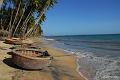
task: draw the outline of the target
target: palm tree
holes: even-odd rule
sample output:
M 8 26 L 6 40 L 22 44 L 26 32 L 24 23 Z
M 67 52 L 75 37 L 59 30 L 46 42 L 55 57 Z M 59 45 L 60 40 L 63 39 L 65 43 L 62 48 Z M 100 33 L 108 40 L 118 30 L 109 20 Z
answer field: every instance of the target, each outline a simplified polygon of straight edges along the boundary
M 14 37 L 15 33 L 17 30 L 19 26 L 22 19 L 23 19 L 24 15 L 27 5 L 28 4 L 24 3 L 23 4 L 22 8 L 23 6 L 22 10 L 22 14 L 21 17 L 18 22 L 16 27 L 15 28 L 14 33 L 13 31 L 13 35 Z
M 17 18 L 20 7 L 21 3 L 21 0 L 14 0 L 14 2 L 18 4 L 16 4 L 17 10 L 15 17 L 13 21 L 13 23 L 11 27 L 10 33 L 12 33 L 14 29 L 13 29 L 15 25 L 16 18 Z M 11 37 L 13 36 L 12 34 Z M 19 1 L 19 2 L 18 3 L 18 1 Z
M 56 0 L 45 0 L 41 2 L 42 6 L 42 8 L 38 8 L 38 10 L 40 13 L 36 22 L 32 28 L 28 30 L 28 31 L 25 35 L 26 38 L 30 33 L 33 34 L 30 32 L 34 32 L 37 28 L 37 23 L 38 25 L 39 21 L 42 21 L 42 18 L 47 9 L 52 8 L 50 7 L 54 7 L 53 6 L 56 2 Z
M 11 37 L 15 37 L 18 34 L 22 36 L 23 37 L 29 37 L 33 35 L 35 36 L 35 35 L 40 33 L 38 32 L 42 32 L 41 27 L 42 22 L 44 21 L 46 17 L 45 14 L 46 10 L 47 10 L 53 6 L 56 2 L 56 0 L 4 0 L 4 2 L 2 3 L 4 3 L 3 7 L 5 7 L 1 10 L 0 11 L 3 13 L 1 14 L 7 17 L 5 18 L 1 18 L 0 21 L 1 19 L 1 24 L 4 26 L 2 27 L 3 26 L 0 27 L 10 32 L 11 33 Z M 7 5 L 8 1 L 10 6 L 8 7 L 7 8 L 8 3 Z

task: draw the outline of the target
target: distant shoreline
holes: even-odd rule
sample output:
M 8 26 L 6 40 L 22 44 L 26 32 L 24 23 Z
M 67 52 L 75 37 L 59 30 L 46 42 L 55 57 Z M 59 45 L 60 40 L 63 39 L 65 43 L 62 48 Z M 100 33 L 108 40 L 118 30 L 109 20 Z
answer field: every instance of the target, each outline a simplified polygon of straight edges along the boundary
M 114 34 L 81 34 L 77 35 L 79 34 L 73 35 L 53 35 L 45 36 L 43 37 L 48 37 L 53 36 L 54 37 L 58 37 L 69 36 L 67 37 L 72 36 L 97 36 L 110 35 L 120 35 L 120 33 L 116 33 Z

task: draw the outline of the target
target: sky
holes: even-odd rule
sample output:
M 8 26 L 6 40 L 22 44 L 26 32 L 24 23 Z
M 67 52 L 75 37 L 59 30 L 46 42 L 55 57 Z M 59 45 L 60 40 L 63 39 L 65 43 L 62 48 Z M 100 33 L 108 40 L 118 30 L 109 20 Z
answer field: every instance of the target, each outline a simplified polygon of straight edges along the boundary
M 120 0 L 58 0 L 58 2 L 53 8 L 46 12 L 46 17 L 47 15 L 46 21 L 42 24 L 42 28 L 44 33 L 44 35 L 50 36 L 57 35 L 78 35 L 95 34 L 116 34 L 120 33 Z
M 0 10 L 2 5 L 3 0 L 0 0 Z

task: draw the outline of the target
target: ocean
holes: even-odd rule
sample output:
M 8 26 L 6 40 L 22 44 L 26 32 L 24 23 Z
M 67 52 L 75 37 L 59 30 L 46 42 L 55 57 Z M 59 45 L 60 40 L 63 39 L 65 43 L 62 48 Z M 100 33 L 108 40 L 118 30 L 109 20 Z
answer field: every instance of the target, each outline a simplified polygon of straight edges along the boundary
M 77 56 L 77 60 L 78 70 L 80 72 L 88 78 L 88 80 L 120 80 L 120 34 L 107 34 L 103 35 L 78 35 L 60 36 L 47 36 L 46 35 L 45 40 L 51 42 L 54 48 L 55 47 L 61 49 Z

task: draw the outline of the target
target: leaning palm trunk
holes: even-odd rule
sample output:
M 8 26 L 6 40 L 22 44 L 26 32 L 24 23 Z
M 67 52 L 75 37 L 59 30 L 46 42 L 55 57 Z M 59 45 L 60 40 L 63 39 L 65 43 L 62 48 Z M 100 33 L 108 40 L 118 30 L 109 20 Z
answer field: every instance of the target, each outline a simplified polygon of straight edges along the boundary
M 23 23 L 22 26 L 19 28 L 22 31 L 22 38 L 26 31 L 27 28 L 27 24 L 31 17 L 30 16 L 32 12 L 32 10 L 30 11 Z M 22 18 L 24 15 L 22 15 L 21 19 L 22 19 Z M 15 35 L 15 32 L 14 33 L 13 35 Z M 21 20 L 19 20 L 19 23 Z M 26 12 L 24 11 L 24 13 L 23 14 Z M 16 27 L 16 29 L 18 28 Z M 18 25 L 19 25 L 19 24 Z M 16 31 L 16 30 L 15 31 Z
M 23 23 L 23 26 L 22 24 L 21 29 L 24 29 L 23 34 L 24 36 L 27 28 L 27 24 L 29 21 L 31 17 L 30 16 L 32 12 L 32 10 L 31 10 Z
M 2 24 L 3 20 L 1 17 L 1 25 L 0 25 L 2 30 L 4 30 L 4 27 L 2 26 L 3 22 Z M 1 13 L 3 16 L 3 12 L 1 7 Z
M 37 23 L 35 23 L 33 27 L 31 27 L 27 33 L 25 35 L 26 38 L 31 32 L 37 28 L 37 24 L 41 19 L 46 10 L 48 6 L 46 6 L 42 9 L 44 10 L 42 11 L 40 16 L 39 17 L 37 21 Z
M 3 1 L 4 0 L 0 0 L 0 9 L 2 14 L 2 7 L 1 9 Z M 3 30 L 2 21 L 2 17 L 1 19 L 0 22 L 1 20 L 0 24 L 2 24 L 0 26 Z
M 18 6 L 17 10 L 14 21 L 13 22 L 10 32 L 12 34 L 15 22 L 19 11 L 21 3 L 21 0 Z M 12 35 L 11 36 L 12 38 Z
M 26 38 L 29 34 L 30 36 L 30 32 L 31 34 L 33 30 L 34 31 L 37 27 L 37 24 L 33 24 L 35 25 L 28 30 L 30 31 L 27 31 L 27 33 L 25 35 Z
M 35 29 L 36 31 L 37 25 L 37 24 L 41 19 L 43 15 L 47 9 L 51 4 L 51 0 L 47 0 L 44 7 L 43 6 L 43 10 L 42 10 L 40 15 L 37 21 L 37 23 L 35 23 L 33 27 L 31 27 L 25 35 L 26 38 L 29 34 L 30 36 L 30 32 L 31 34 Z
M 36 28 L 37 30 L 37 24 L 29 33 L 26 37 L 32 36 L 33 32 L 35 32 Z
M 13 12 L 15 11 L 12 10 L 11 18 L 8 26 L 6 29 L 6 30 L 10 31 L 12 19 L 13 17 Z
M 36 28 L 33 29 L 35 30 L 32 30 L 31 34 L 28 35 L 28 37 L 32 35 L 32 36 L 36 36 L 38 34 L 37 31 L 39 28 L 40 27 L 36 27 Z
M 14 37 L 15 33 L 17 30 L 22 19 L 24 15 L 25 9 L 24 7 L 23 12 L 23 13 L 16 27 L 15 28 L 14 33 L 13 31 L 13 35 Z
M 29 21 L 31 13 L 32 13 L 32 9 L 27 16 L 25 20 L 26 21 L 24 21 L 22 26 L 25 26 L 23 25 L 27 24 L 28 20 Z

